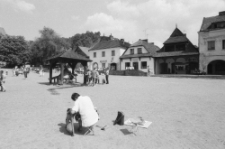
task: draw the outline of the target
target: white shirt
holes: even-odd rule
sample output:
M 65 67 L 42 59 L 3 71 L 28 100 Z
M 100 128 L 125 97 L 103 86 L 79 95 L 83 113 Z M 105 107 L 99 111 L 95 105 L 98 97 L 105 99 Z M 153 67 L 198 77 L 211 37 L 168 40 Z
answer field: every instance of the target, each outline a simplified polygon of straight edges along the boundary
M 90 98 L 91 97 L 85 96 L 79 96 L 77 100 L 74 102 L 74 106 L 73 106 L 72 110 L 80 113 L 82 122 L 82 126 L 84 127 L 88 127 L 93 125 L 94 124 L 98 121 L 98 115 Z

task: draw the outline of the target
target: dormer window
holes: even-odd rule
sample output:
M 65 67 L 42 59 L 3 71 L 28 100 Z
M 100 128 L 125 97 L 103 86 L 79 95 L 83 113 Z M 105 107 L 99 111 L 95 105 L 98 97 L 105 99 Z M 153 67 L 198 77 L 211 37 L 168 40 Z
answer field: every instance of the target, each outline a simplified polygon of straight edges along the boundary
M 134 54 L 134 49 L 130 49 L 130 54 Z
M 138 48 L 138 54 L 142 54 L 142 48 Z

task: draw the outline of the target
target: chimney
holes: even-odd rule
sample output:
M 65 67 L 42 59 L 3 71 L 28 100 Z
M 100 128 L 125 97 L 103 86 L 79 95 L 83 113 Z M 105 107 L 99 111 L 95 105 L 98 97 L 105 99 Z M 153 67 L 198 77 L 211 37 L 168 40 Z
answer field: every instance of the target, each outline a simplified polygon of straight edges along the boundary
M 154 42 L 151 42 L 149 43 L 154 45 Z
M 148 39 L 145 39 L 141 40 L 148 43 Z
M 219 16 L 225 16 L 225 11 L 221 11 L 223 12 L 219 12 Z

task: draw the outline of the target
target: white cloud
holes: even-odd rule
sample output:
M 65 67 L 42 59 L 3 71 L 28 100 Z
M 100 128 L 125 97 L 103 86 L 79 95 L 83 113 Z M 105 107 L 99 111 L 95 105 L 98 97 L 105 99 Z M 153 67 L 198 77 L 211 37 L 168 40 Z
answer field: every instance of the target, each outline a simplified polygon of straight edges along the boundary
M 71 19 L 75 21 L 79 19 L 81 17 L 79 16 L 71 16 Z
M 146 38 L 144 29 L 148 35 L 149 40 L 161 46 L 163 42 L 167 39 L 175 28 L 176 23 L 179 29 L 183 32 L 187 34 L 188 38 L 195 44 L 198 45 L 198 32 L 202 23 L 203 17 L 208 17 L 217 15 L 219 11 L 223 11 L 225 7 L 225 0 L 206 0 L 202 1 L 192 0 L 150 0 L 136 4 L 135 4 L 130 1 L 117 0 L 112 2 L 107 5 L 108 14 L 104 13 L 97 13 L 93 15 L 88 17 L 86 21 L 85 28 L 93 30 L 98 30 L 104 32 L 108 34 L 112 33 L 116 37 L 120 38 L 124 38 L 129 41 L 135 41 L 141 38 Z
M 129 33 L 129 36 L 140 36 L 136 34 L 139 32 L 135 21 L 134 20 L 126 21 L 128 20 L 116 19 L 113 16 L 105 14 L 106 13 L 97 13 L 93 15 L 88 17 L 84 26 L 84 28 L 87 28 L 88 30 L 95 31 L 99 31 L 103 34 L 108 35 L 112 34 L 114 37 L 119 38 L 123 38 L 125 37 L 124 34 L 128 35 Z
M 3 0 L 3 2 L 5 2 L 11 5 L 16 11 L 20 10 L 28 13 L 32 13 L 33 10 L 35 10 L 35 5 L 27 2 L 23 0 Z

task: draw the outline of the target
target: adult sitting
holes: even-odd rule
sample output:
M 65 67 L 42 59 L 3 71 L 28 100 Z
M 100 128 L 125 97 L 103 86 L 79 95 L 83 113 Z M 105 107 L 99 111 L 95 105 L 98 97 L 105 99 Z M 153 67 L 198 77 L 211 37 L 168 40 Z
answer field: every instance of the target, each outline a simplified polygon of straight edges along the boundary
M 77 93 L 73 93 L 71 97 L 71 98 L 74 102 L 74 105 L 71 112 L 73 114 L 78 114 L 78 112 L 80 116 L 80 120 L 78 120 L 79 126 L 78 131 L 81 131 L 82 127 L 87 128 L 88 128 L 88 131 L 92 132 L 94 135 L 94 131 L 93 129 L 94 125 L 98 122 L 99 117 L 97 112 L 94 106 L 90 97 L 86 96 L 81 96 Z

